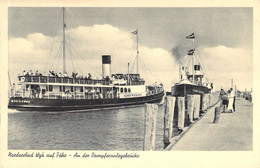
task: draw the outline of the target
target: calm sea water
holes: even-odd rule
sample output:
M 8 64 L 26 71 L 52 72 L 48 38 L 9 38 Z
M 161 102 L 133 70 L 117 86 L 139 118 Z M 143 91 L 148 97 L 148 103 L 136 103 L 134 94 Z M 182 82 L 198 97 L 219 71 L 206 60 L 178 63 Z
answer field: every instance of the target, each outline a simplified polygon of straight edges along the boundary
M 68 112 L 62 113 L 18 112 L 9 111 L 8 118 L 8 149 L 31 150 L 143 150 L 144 126 L 144 106 L 140 106 L 138 107 L 128 107 L 117 109 L 104 110 L 75 113 Z M 161 104 L 157 115 L 156 144 L 156 150 L 163 150 L 163 122 L 164 108 Z

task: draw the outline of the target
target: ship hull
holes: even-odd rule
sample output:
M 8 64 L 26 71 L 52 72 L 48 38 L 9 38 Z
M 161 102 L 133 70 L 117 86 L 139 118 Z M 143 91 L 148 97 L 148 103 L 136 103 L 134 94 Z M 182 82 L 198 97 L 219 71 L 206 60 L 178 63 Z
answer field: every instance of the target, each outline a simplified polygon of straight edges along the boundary
M 199 94 L 200 96 L 200 110 L 202 110 L 202 101 L 203 97 L 206 93 L 210 93 L 211 91 L 211 89 L 207 88 L 209 87 L 195 85 L 191 84 L 178 84 L 180 85 L 175 85 L 172 87 L 171 94 L 172 96 L 181 97 L 185 97 L 185 107 L 187 110 L 187 95 L 192 95 Z M 176 106 L 177 108 L 177 105 Z
M 137 105 L 147 103 L 160 103 L 164 95 L 164 92 L 160 92 L 160 93 L 153 95 L 143 97 L 127 98 L 122 99 L 117 98 L 105 99 L 52 99 L 20 98 L 10 98 L 8 108 L 13 109 L 15 109 L 21 111 L 44 111 L 49 112 L 70 111 L 85 111 L 94 109 L 111 108 L 115 107 L 126 106 Z
M 171 95 L 179 97 L 186 97 L 188 93 L 189 94 L 193 95 L 194 94 L 198 94 L 203 95 L 207 93 L 210 93 L 211 89 L 207 88 L 209 87 L 195 85 L 191 84 L 178 84 L 180 85 L 176 85 L 172 87 Z

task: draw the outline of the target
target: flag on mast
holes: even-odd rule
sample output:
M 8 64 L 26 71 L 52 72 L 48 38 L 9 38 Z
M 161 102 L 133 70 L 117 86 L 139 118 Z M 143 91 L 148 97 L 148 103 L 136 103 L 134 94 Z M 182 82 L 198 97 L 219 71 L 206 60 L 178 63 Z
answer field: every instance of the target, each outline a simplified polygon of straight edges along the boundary
M 193 55 L 195 50 L 196 49 L 192 49 L 188 51 L 187 55 Z
M 195 34 L 193 33 L 188 36 L 186 36 L 186 39 L 195 39 Z
M 138 33 L 138 28 L 137 30 L 132 32 L 132 34 L 133 34 L 137 35 Z

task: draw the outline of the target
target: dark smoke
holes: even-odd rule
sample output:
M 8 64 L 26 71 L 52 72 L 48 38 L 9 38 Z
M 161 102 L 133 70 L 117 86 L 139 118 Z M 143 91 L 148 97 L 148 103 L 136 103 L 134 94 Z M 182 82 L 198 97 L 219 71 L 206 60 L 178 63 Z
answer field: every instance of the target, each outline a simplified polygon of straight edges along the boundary
M 186 51 L 183 47 L 179 46 L 174 47 L 176 48 L 172 48 L 172 54 L 177 62 L 180 64 L 184 64 L 183 63 L 186 53 Z

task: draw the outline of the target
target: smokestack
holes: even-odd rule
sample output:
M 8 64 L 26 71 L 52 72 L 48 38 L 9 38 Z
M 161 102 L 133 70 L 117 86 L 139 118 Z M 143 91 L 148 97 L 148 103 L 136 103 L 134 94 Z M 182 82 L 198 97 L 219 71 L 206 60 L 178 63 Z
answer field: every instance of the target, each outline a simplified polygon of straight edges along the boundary
M 201 73 L 200 74 L 201 70 L 201 66 L 199 65 L 194 65 L 194 70 L 196 75 L 200 75 Z
M 108 76 L 109 78 L 111 75 L 111 56 L 109 55 L 102 55 L 102 77 L 105 78 Z

